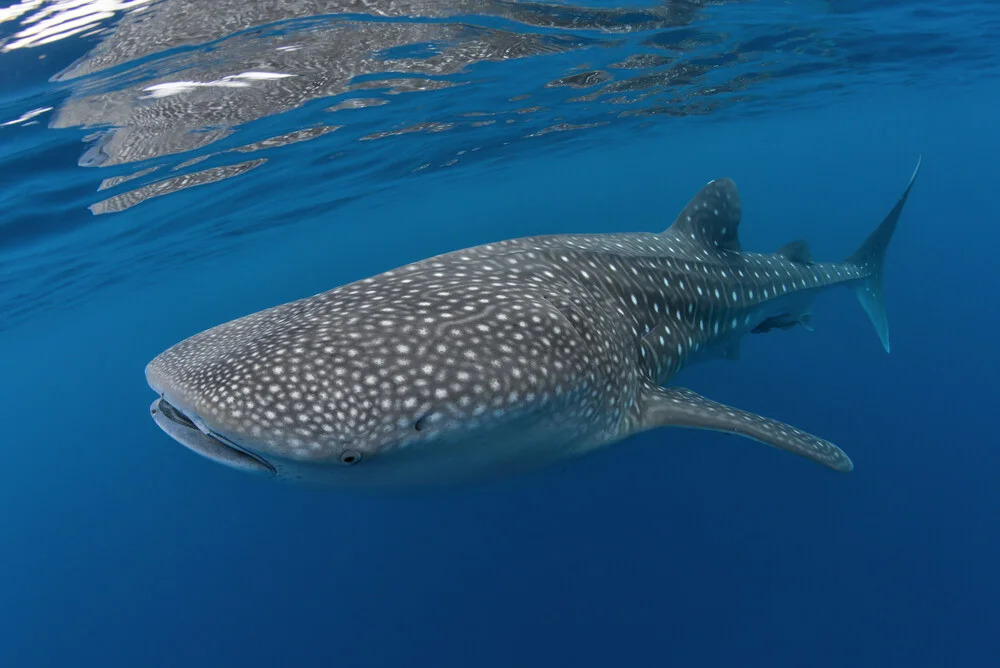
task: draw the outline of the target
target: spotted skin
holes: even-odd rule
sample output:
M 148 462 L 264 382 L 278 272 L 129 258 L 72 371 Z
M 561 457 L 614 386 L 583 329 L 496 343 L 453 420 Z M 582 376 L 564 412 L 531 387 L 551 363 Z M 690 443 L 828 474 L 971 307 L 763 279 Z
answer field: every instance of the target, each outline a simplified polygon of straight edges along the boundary
M 740 338 L 766 322 L 802 320 L 817 293 L 839 284 L 854 288 L 882 335 L 881 274 L 885 249 L 913 181 L 888 217 L 855 256 L 842 263 L 813 263 L 804 242 L 795 242 L 773 254 L 744 253 L 739 243 L 740 201 L 734 182 L 723 178 L 705 186 L 664 233 L 544 236 L 509 240 L 448 253 L 214 327 L 170 347 L 147 366 L 147 380 L 159 396 L 152 406 L 154 417 L 177 441 L 218 462 L 283 478 L 338 485 L 438 483 L 524 470 L 613 443 L 635 433 L 662 426 L 685 426 L 737 433 L 795 453 L 841 471 L 851 470 L 851 460 L 835 445 L 776 421 L 712 402 L 682 388 L 663 388 L 686 364 L 713 357 L 737 357 Z

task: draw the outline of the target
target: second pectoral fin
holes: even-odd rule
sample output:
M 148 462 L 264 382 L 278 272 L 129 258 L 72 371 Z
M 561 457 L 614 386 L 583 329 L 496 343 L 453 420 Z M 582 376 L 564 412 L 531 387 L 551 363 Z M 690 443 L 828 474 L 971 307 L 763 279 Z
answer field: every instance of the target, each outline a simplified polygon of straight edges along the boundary
M 644 390 L 641 400 L 641 418 L 640 431 L 663 426 L 688 427 L 732 433 L 747 437 L 771 446 L 794 453 L 841 472 L 849 472 L 854 468 L 850 458 L 836 445 L 778 421 L 709 400 L 690 390 L 677 387 L 662 388 L 651 384 Z

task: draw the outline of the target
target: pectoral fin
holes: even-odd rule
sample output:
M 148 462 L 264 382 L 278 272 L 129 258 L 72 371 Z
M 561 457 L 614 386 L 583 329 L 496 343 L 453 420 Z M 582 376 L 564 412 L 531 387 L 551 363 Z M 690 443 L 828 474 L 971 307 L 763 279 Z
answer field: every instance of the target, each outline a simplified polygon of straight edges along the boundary
M 688 389 L 676 387 L 664 388 L 650 384 L 644 391 L 641 406 L 641 430 L 667 426 L 696 428 L 733 433 L 754 439 L 768 445 L 797 454 L 841 472 L 849 472 L 854 468 L 850 458 L 836 445 L 783 423 L 709 400 Z

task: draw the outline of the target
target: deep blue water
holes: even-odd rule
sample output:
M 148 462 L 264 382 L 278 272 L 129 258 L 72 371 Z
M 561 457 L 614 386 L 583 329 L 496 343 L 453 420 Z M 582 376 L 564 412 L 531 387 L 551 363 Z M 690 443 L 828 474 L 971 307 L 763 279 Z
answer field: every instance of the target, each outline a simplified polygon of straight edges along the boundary
M 384 3 L 160 1 L 100 14 L 85 4 L 26 2 L 0 13 L 0 124 L 0 160 L 0 416 L 5 475 L 0 495 L 0 666 L 992 666 L 1000 650 L 1000 500 L 996 427 L 997 219 L 1000 6 L 990 2 L 587 2 L 582 5 L 478 1 Z M 704 432 L 660 430 L 536 473 L 462 487 L 382 495 L 299 488 L 230 471 L 180 448 L 150 421 L 143 366 L 163 348 L 214 324 L 448 250 L 508 237 L 557 232 L 659 231 L 709 179 L 730 175 L 741 188 L 744 248 L 765 251 L 804 236 L 818 259 L 839 259 L 852 251 L 893 205 L 920 153 L 925 163 L 889 253 L 886 287 L 893 351 L 888 356 L 848 290 L 818 300 L 811 333 L 800 328 L 749 338 L 739 363 L 719 361 L 689 368 L 676 381 L 716 399 L 787 421 L 844 446 L 857 468 L 845 476 L 750 441 Z M 248 71 L 292 76 L 232 78 Z

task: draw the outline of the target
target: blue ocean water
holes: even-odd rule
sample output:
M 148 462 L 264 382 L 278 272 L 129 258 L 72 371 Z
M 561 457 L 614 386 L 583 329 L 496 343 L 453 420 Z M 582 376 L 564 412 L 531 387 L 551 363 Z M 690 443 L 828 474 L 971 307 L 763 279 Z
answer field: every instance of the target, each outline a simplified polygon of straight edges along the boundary
M 946 666 L 991 666 L 1000 648 L 996 395 L 997 282 L 990 259 L 1000 207 L 995 196 L 1000 5 L 984 1 L 522 2 L 479 0 L 53 2 L 25 0 L 0 10 L 0 417 L 6 477 L 0 489 L 0 666 Z M 886 287 L 893 351 L 887 355 L 849 291 L 831 292 L 816 302 L 812 333 L 801 328 L 748 338 L 740 362 L 715 361 L 689 368 L 676 380 L 710 397 L 790 422 L 844 446 L 857 468 L 844 476 L 753 442 L 706 432 L 660 430 L 528 475 L 430 491 L 378 493 L 302 488 L 247 476 L 197 457 L 165 436 L 149 417 L 143 366 L 162 349 L 211 325 L 445 251 L 505 238 L 542 233 L 660 231 L 708 179 L 732 176 L 743 196 L 742 244 L 761 252 L 806 237 L 818 259 L 839 259 L 853 251 L 896 201 L 920 153 L 924 166 L 889 252 Z

